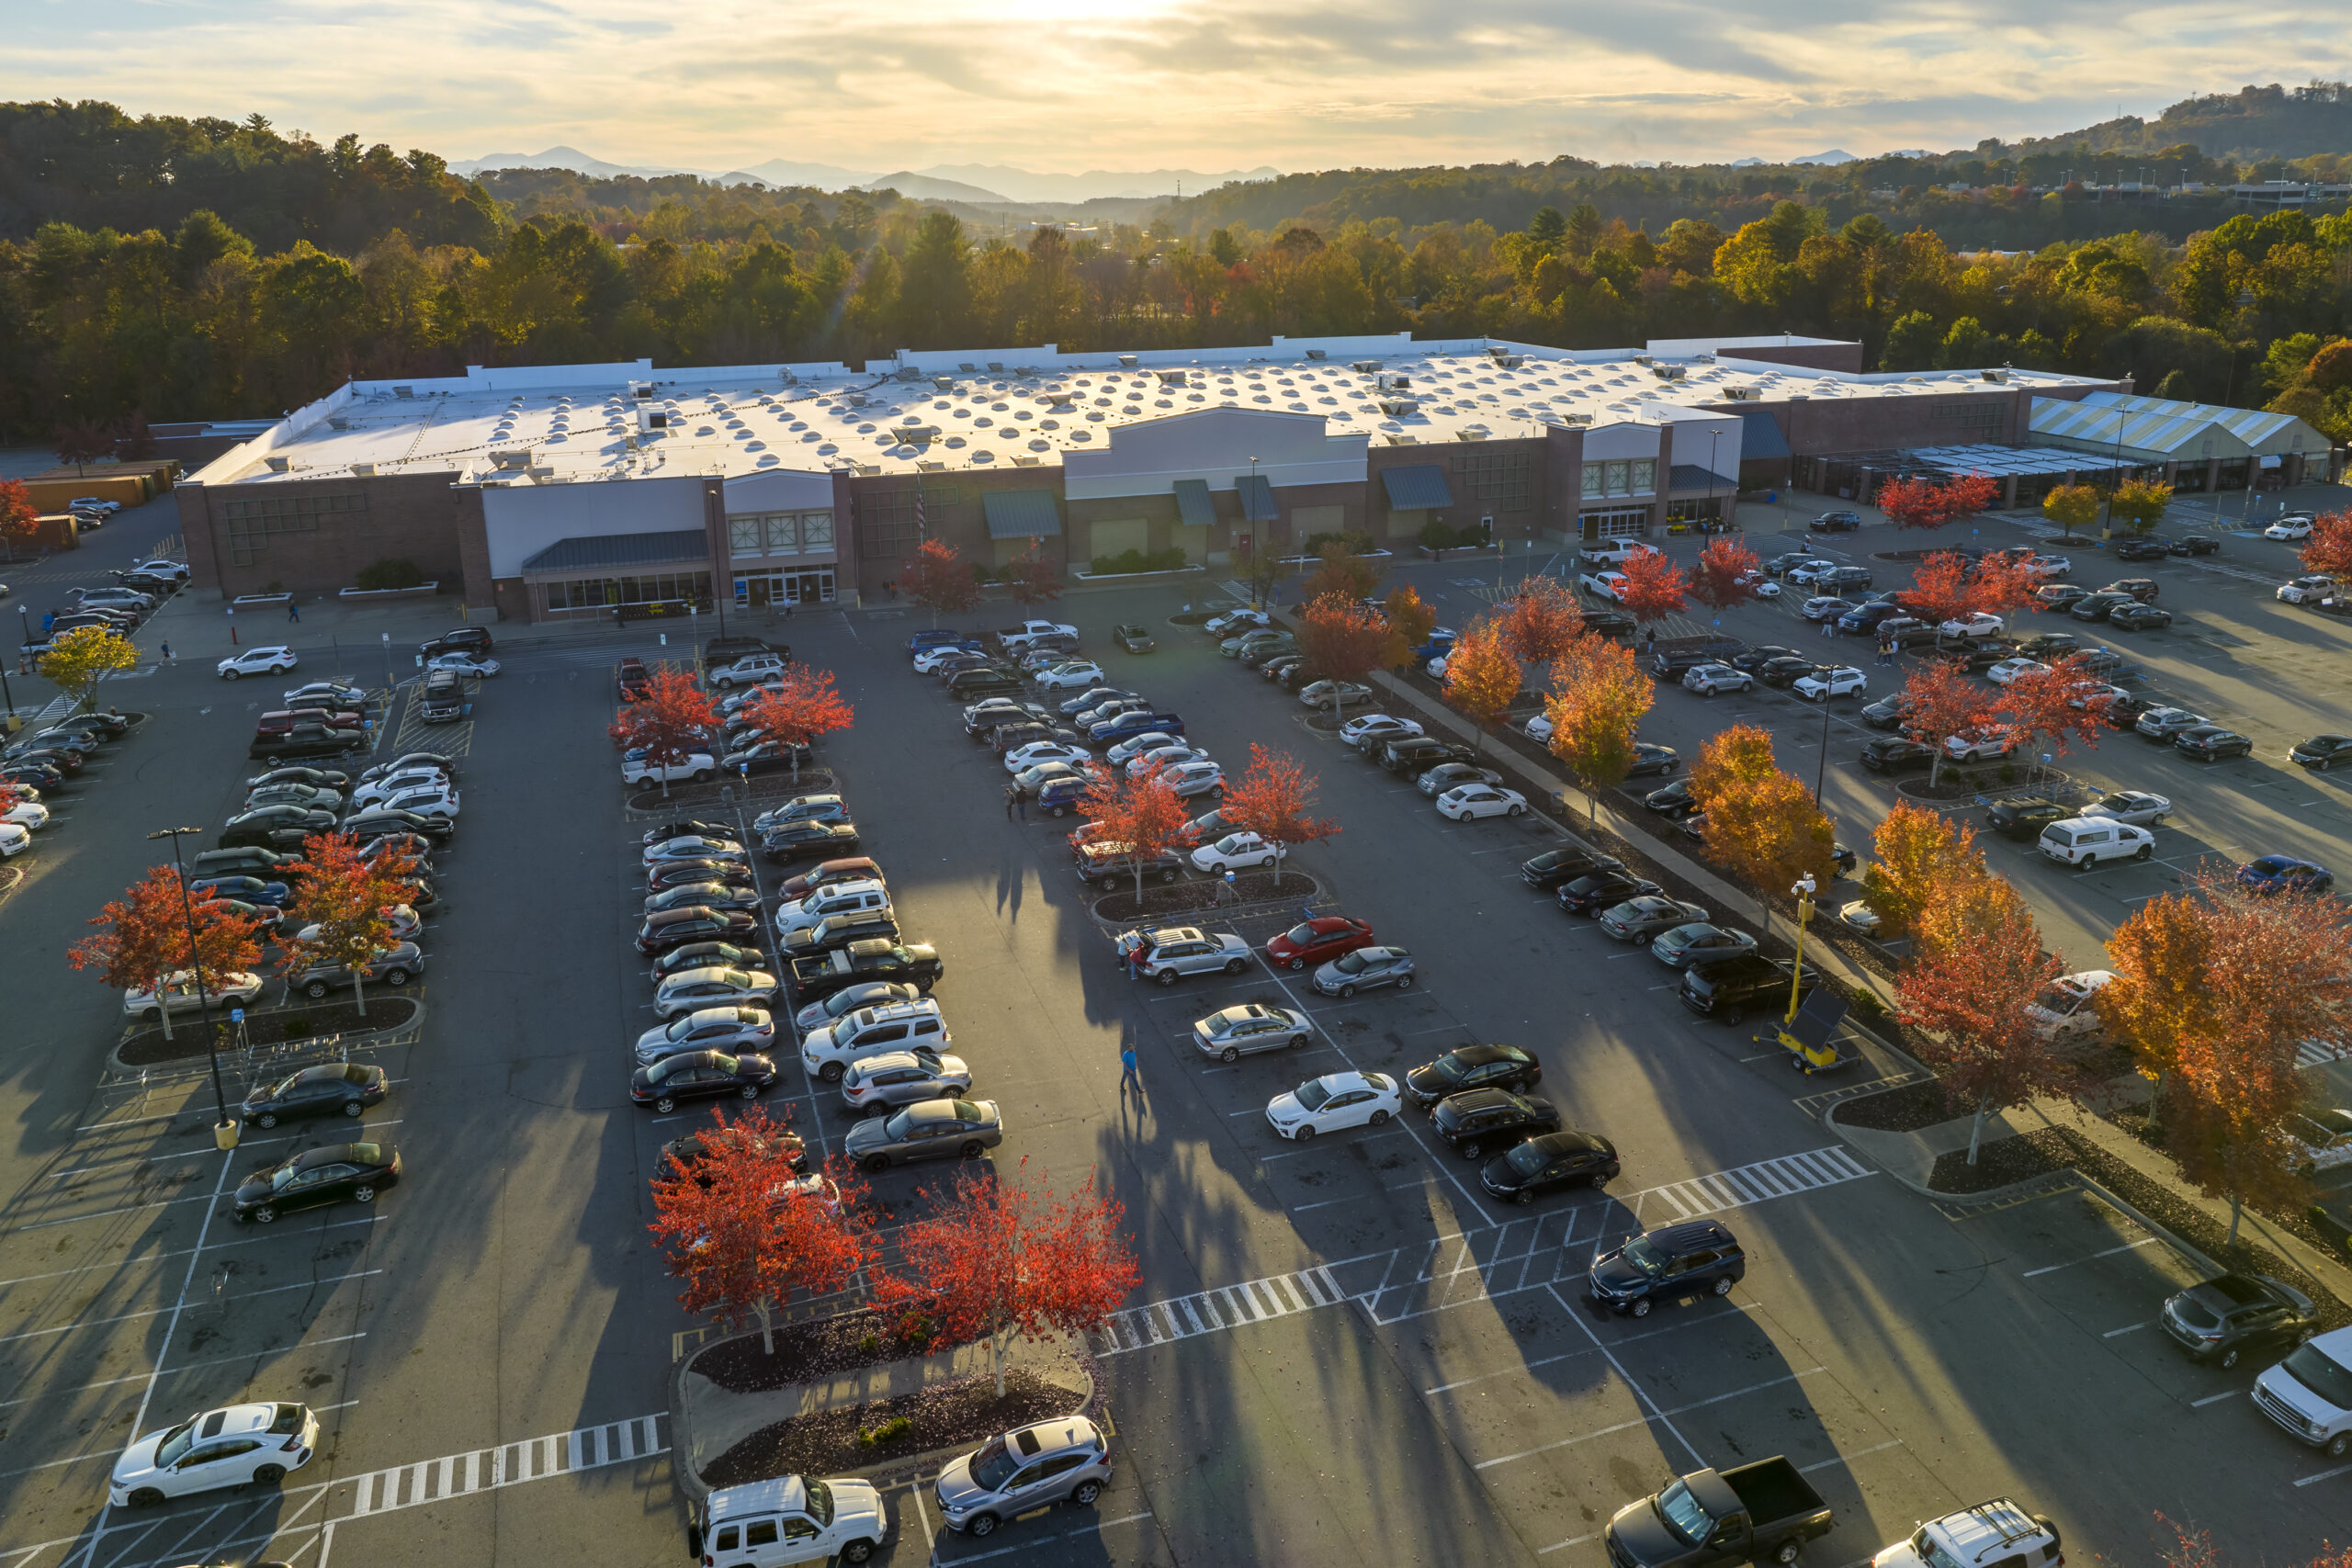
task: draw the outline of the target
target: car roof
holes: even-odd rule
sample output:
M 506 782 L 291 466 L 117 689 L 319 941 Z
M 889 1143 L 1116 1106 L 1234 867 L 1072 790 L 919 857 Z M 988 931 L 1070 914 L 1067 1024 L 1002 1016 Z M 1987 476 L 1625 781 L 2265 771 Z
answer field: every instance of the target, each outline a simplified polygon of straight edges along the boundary
M 806 1512 L 808 1501 L 806 1484 L 798 1475 L 788 1475 L 710 1492 L 705 1506 L 707 1522 L 713 1527 L 724 1520 L 752 1514 Z
M 1709 1246 L 1737 1246 L 1736 1240 L 1726 1226 L 1713 1220 L 1698 1220 L 1670 1224 L 1645 1233 L 1654 1244 L 1676 1250 L 1686 1250 Z
M 371 1143 L 326 1145 L 310 1150 L 295 1156 L 292 1163 L 297 1170 L 307 1171 L 329 1165 L 346 1162 L 362 1163 L 374 1163 L 380 1157 L 381 1146 Z

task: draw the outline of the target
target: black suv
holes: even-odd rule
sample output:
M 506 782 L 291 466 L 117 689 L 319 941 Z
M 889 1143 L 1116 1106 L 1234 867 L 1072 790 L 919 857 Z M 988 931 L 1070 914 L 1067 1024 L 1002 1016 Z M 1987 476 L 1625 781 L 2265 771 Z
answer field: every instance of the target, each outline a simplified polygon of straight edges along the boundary
M 1567 882 L 1600 872 L 1623 871 L 1623 863 L 1614 856 L 1555 848 L 1523 862 L 1520 869 L 1522 880 L 1534 888 L 1547 891 Z
M 334 728 L 317 725 L 303 725 L 288 730 L 256 734 L 249 747 L 249 760 L 266 760 L 340 757 L 363 750 L 368 737 L 360 730 Z
M 2167 558 L 2172 552 L 2172 547 L 2166 539 L 2155 536 L 2134 536 L 2119 540 L 2114 547 L 2115 558 L 2125 560 L 2158 559 Z
M 1871 739 L 1861 749 L 1859 759 L 1864 768 L 1871 772 L 1883 773 L 1901 769 L 1931 766 L 1935 756 L 1929 748 L 1900 736 L 1883 736 Z
M 1095 886 L 1106 893 L 1134 888 L 1136 874 L 1136 861 L 1127 854 L 1125 844 L 1106 845 L 1095 841 L 1080 846 L 1074 853 L 1074 868 L 1080 881 Z M 1188 856 L 1180 849 L 1168 849 L 1142 861 L 1142 872 L 1145 878 L 1165 884 L 1179 880 L 1190 865 Z
M 1693 1010 L 1735 1026 L 1751 1010 L 1778 1012 L 1786 1007 L 1792 976 L 1787 964 L 1752 953 L 1686 969 L 1679 992 L 1680 1000 Z M 1809 990 L 1818 976 L 1808 967 L 1804 977 L 1804 989 Z
M 1589 1296 L 1597 1307 L 1634 1317 L 1645 1317 L 1658 1302 L 1679 1300 L 1705 1292 L 1724 1297 L 1745 1274 L 1745 1251 L 1726 1226 L 1716 1221 L 1703 1220 L 1669 1225 L 1634 1236 L 1595 1259 L 1588 1277 Z
M 1488 1162 L 1481 1173 L 1481 1185 L 1493 1196 L 1519 1204 L 1531 1203 L 1539 1193 L 1566 1186 L 1600 1187 L 1619 1175 L 1620 1162 L 1614 1145 L 1604 1139 L 1577 1131 L 1563 1131 L 1532 1138 Z
M 450 630 L 433 639 L 419 645 L 419 654 L 426 660 L 446 653 L 461 652 L 485 657 L 493 651 L 493 637 L 487 628 L 476 626 L 461 626 Z
M 1387 743 L 1381 753 L 1381 764 L 1391 773 L 1418 774 L 1432 767 L 1448 762 L 1476 761 L 1476 754 L 1472 749 L 1425 736 L 1401 738 Z
M 2300 1292 L 2271 1277 L 2227 1273 L 2172 1296 L 2165 1303 L 2160 1317 L 2166 1333 L 2194 1359 L 2225 1369 L 2235 1367 L 2243 1356 L 2283 1351 L 2309 1337 L 2322 1325 L 2312 1300 Z
M 1987 829 L 2007 838 L 2030 842 L 2038 840 L 2042 829 L 2052 823 L 2071 818 L 2075 813 L 2067 807 L 2041 797 L 2024 796 L 1996 801 L 1987 811 L 1985 821 Z
M 1019 675 L 1002 667 L 992 665 L 979 665 L 956 671 L 946 682 L 946 689 L 951 695 L 965 697 L 1021 691 L 1023 683 Z
M 1498 1089 L 1476 1089 L 1441 1100 L 1432 1114 L 1431 1124 L 1436 1134 L 1465 1159 L 1479 1160 L 1492 1151 L 1533 1136 L 1556 1131 L 1562 1126 L 1560 1113 L 1549 1102 Z
M 789 661 L 792 656 L 789 645 L 773 643 L 753 637 L 723 637 L 711 639 L 704 649 L 705 664 L 714 668 L 752 655 L 774 653 Z
M 1523 1092 L 1541 1081 L 1542 1068 L 1529 1051 L 1511 1044 L 1486 1043 L 1458 1047 L 1435 1061 L 1409 1070 L 1403 1077 L 1403 1097 L 1419 1110 L 1428 1111 L 1447 1098 L 1475 1089 L 1499 1089 Z

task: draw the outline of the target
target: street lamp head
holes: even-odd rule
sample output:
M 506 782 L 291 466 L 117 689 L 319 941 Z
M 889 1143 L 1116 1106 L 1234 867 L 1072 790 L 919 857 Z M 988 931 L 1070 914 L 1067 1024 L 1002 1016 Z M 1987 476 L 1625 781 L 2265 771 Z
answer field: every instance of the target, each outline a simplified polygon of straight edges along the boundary
M 1815 893 L 1816 886 L 1815 879 L 1809 874 L 1800 877 L 1792 889 L 1792 895 L 1808 898 Z

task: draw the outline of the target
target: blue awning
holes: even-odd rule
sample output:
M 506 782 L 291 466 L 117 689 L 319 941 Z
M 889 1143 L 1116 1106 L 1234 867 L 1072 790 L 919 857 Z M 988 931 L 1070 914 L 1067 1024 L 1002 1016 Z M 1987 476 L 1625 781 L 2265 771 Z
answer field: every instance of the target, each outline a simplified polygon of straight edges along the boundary
M 1792 455 L 1790 446 L 1780 426 L 1769 412 L 1761 410 L 1742 410 L 1737 412 L 1742 422 L 1742 461 L 1790 458 Z
M 1449 507 L 1454 504 L 1443 469 L 1437 464 L 1391 466 L 1379 470 L 1393 511 L 1413 511 Z
M 1046 490 L 986 491 L 982 497 L 989 537 L 993 539 L 1058 537 L 1063 531 L 1054 491 Z
M 1729 477 L 1712 472 L 1703 465 L 1676 463 L 1670 467 L 1670 491 L 1675 493 L 1689 492 L 1735 491 L 1738 489 L 1737 480 Z
M 1253 523 L 1272 523 L 1280 518 L 1270 480 L 1263 475 L 1236 475 L 1235 490 L 1240 500 L 1244 519 Z
M 524 573 L 566 572 L 585 573 L 685 563 L 708 564 L 711 552 L 706 533 L 699 529 L 565 537 L 526 558 L 519 570 Z
M 1216 521 L 1214 506 L 1207 481 L 1198 479 L 1176 480 L 1172 488 L 1179 506 L 1182 526 L 1209 526 Z

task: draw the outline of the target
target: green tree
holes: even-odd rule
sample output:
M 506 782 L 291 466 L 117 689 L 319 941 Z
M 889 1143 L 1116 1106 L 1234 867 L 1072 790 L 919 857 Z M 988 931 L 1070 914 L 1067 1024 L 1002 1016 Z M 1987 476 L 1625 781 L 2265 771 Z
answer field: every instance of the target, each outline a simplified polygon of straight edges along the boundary
M 1892 372 L 1931 368 L 1939 345 L 1934 320 L 1923 310 L 1911 310 L 1891 324 L 1881 355 L 1881 369 Z

